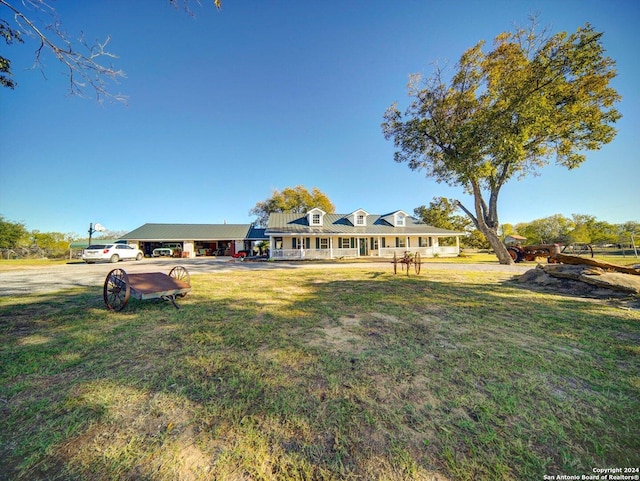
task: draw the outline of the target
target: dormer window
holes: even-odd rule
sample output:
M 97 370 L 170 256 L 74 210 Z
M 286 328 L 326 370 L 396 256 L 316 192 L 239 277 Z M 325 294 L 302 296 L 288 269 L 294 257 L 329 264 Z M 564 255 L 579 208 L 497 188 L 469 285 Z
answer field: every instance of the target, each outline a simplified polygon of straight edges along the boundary
M 319 208 L 315 208 L 307 212 L 307 219 L 309 226 L 319 227 L 323 226 L 323 219 L 325 212 Z
M 359 227 L 363 227 L 367 225 L 367 218 L 368 214 L 364 209 L 359 209 L 346 216 L 346 220 L 354 226 Z
M 410 216 L 405 212 L 401 210 L 398 210 L 381 217 L 385 222 L 394 227 L 407 227 L 407 219 L 410 219 Z

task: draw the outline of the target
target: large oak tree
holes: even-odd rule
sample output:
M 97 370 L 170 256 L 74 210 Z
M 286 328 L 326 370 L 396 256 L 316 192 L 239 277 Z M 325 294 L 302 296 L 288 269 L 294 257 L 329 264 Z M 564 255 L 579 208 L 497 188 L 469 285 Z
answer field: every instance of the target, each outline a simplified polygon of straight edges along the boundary
M 484 52 L 485 42 L 480 42 L 463 54 L 451 76 L 446 78 L 445 71 L 436 67 L 429 78 L 413 75 L 409 84 L 409 93 L 413 100 L 403 115 L 394 103 L 385 113 L 382 125 L 384 136 L 396 145 L 395 161 L 407 163 L 412 170 L 424 169 L 427 175 L 452 186 L 460 186 L 474 197 L 471 209 L 459 202 L 460 207 L 486 237 L 502 264 L 513 262 L 498 235 L 498 198 L 501 189 L 509 180 L 536 173 L 554 158 L 556 163 L 571 169 L 579 166 L 585 159 L 585 151 L 597 149 L 613 140 L 617 132 L 612 126 L 621 116 L 614 106 L 621 98 L 609 84 L 616 74 L 614 61 L 605 54 L 601 34 L 588 24 L 571 34 L 564 32 L 550 36 L 538 30 L 533 20 L 531 27 L 501 34 L 495 38 L 492 50 Z

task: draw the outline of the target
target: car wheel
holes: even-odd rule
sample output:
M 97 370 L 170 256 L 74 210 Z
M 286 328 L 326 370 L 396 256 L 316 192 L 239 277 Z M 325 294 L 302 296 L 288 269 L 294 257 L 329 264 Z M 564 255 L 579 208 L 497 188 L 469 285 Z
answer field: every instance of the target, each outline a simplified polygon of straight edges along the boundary
M 143 255 L 140 253 L 138 253 L 136 257 L 136 260 L 139 261 L 143 258 Z
M 115 254 L 111 256 L 110 261 L 112 263 L 117 263 L 119 260 L 119 256 L 116 254 Z

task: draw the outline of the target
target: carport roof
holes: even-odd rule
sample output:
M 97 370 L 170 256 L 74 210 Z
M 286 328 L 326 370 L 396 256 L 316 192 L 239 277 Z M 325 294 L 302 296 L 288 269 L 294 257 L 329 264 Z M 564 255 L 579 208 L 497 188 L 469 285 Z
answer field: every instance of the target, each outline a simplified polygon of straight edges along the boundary
M 233 240 L 246 239 L 252 226 L 251 224 L 164 224 L 148 223 L 120 237 L 121 239 L 143 241 L 173 241 L 196 240 L 206 241 L 207 240 Z

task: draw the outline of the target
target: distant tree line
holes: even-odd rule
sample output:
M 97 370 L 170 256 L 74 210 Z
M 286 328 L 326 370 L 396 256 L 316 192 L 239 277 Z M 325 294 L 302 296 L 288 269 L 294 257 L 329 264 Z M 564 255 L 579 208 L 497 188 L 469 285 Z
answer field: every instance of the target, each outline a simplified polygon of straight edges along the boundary
M 565 245 L 573 243 L 585 243 L 597 246 L 630 244 L 632 236 L 640 239 L 640 222 L 630 221 L 620 224 L 612 224 L 608 222 L 599 220 L 594 216 L 583 214 L 573 214 L 568 218 L 560 214 L 534 220 L 528 223 L 508 224 L 502 224 L 502 236 L 517 234 L 527 238 L 527 243 L 557 243 Z
M 501 224 L 499 232 L 502 241 L 507 236 L 516 234 L 526 238 L 526 244 L 556 243 L 564 245 L 575 243 L 583 243 L 595 245 L 626 245 L 630 243 L 632 235 L 640 240 L 640 222 L 630 221 L 620 224 L 614 224 L 599 220 L 594 216 L 582 214 L 572 214 L 570 219 L 559 213 L 548 217 L 515 224 Z M 429 206 L 423 205 L 414 209 L 414 215 L 424 222 L 432 226 L 460 232 L 464 232 L 468 235 L 461 238 L 461 246 L 467 248 L 486 249 L 490 247 L 488 242 L 484 236 L 466 216 L 457 214 L 459 207 L 455 200 L 442 197 L 434 197 Z
M 0 215 L 0 252 L 3 259 L 20 258 L 65 258 L 69 253 L 70 243 L 87 239 L 73 233 L 43 232 L 36 230 L 28 230 L 23 223 L 9 221 Z M 109 239 L 117 239 L 123 232 L 105 231 L 100 238 Z

